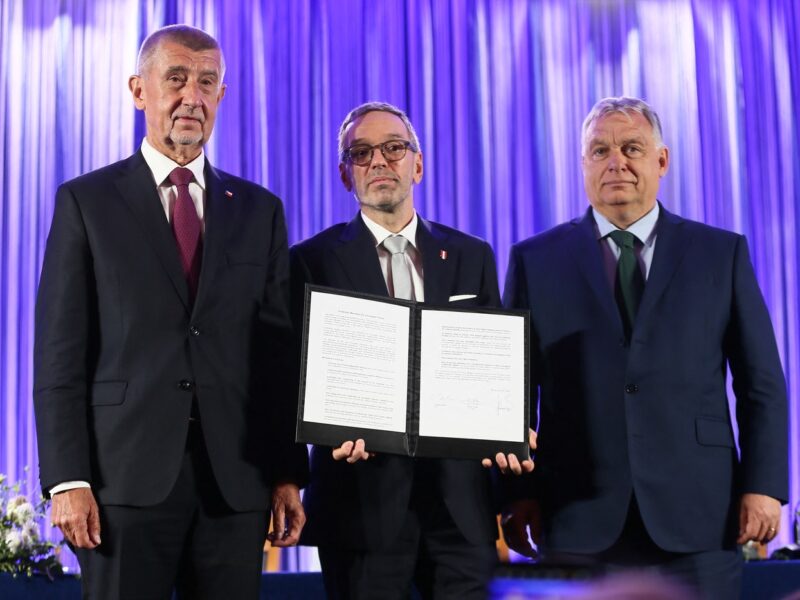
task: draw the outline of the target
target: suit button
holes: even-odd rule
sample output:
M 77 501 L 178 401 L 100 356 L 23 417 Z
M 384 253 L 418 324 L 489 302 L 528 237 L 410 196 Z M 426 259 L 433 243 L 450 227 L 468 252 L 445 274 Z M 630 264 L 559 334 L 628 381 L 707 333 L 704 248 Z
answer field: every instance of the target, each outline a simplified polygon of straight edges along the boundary
M 192 382 L 188 380 L 181 380 L 178 384 L 178 388 L 182 391 L 190 391 L 192 390 L 194 386 Z
M 638 385 L 634 384 L 627 384 L 625 387 L 625 392 L 629 394 L 633 394 L 639 391 Z
M 200 330 L 195 326 L 191 326 L 189 329 L 190 336 L 191 335 L 195 337 L 196 337 L 200 335 Z

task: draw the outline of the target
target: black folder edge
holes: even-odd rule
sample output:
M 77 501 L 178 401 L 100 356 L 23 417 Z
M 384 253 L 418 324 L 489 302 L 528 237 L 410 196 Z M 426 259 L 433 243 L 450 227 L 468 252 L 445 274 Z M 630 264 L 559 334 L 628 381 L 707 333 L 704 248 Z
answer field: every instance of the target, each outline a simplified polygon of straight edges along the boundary
M 419 386 L 421 343 L 419 336 L 419 310 L 412 304 L 409 323 L 409 346 L 408 379 L 407 388 L 408 394 L 406 408 L 406 455 L 413 457 L 417 455 L 419 436 L 419 396 Z M 415 333 L 411 336 L 411 332 Z
M 301 371 L 296 432 L 296 442 L 338 447 L 343 441 L 365 439 L 365 449 L 371 452 L 399 454 L 416 457 L 478 459 L 494 456 L 497 452 L 512 453 L 521 458 L 529 458 L 528 433 L 530 419 L 529 342 L 530 315 L 528 311 L 496 309 L 483 307 L 457 308 L 445 306 L 433 306 L 382 296 L 361 293 L 310 284 L 306 284 L 302 342 Z M 409 327 L 414 333 L 409 348 L 409 373 L 406 421 L 406 433 L 312 422 L 303 420 L 307 372 L 307 351 L 311 305 L 313 292 L 353 297 L 410 307 Z M 524 417 L 522 427 L 522 441 L 467 439 L 433 436 L 419 436 L 419 385 L 421 366 L 421 313 L 435 310 L 453 312 L 488 313 L 523 317 L 524 323 Z

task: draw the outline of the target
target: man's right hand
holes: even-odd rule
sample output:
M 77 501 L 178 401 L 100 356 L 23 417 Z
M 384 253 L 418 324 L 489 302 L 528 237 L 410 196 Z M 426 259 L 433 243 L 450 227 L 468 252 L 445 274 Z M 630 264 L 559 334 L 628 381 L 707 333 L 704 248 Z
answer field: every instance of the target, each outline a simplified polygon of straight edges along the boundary
M 60 529 L 68 542 L 77 548 L 94 549 L 101 543 L 99 512 L 97 503 L 90 488 L 77 488 L 55 494 L 52 499 L 51 518 L 52 524 Z
M 514 502 L 503 511 L 501 522 L 504 538 L 508 547 L 518 553 L 535 559 L 539 555 L 531 543 L 531 539 L 538 545 L 541 533 L 541 512 L 539 502 L 531 498 Z
M 338 461 L 345 460 L 349 463 L 355 463 L 361 460 L 367 460 L 376 454 L 365 451 L 365 441 L 362 439 L 354 441 L 346 441 L 342 443 L 340 447 L 333 449 L 332 454 L 333 458 Z

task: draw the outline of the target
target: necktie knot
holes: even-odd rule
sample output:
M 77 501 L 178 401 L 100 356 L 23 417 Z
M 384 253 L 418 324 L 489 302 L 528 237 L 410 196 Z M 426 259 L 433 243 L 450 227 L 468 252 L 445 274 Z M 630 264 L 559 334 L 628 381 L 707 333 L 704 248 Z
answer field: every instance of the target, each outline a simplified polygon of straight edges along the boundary
M 384 247 L 393 255 L 400 254 L 404 254 L 410 241 L 401 235 L 394 235 L 386 238 L 383 242 Z
M 171 171 L 168 177 L 172 184 L 178 186 L 184 186 L 189 184 L 193 179 L 194 175 L 190 169 L 183 167 L 177 167 Z
M 619 230 L 613 230 L 608 235 L 615 243 L 619 248 L 634 249 L 635 238 L 634 234 L 627 231 Z

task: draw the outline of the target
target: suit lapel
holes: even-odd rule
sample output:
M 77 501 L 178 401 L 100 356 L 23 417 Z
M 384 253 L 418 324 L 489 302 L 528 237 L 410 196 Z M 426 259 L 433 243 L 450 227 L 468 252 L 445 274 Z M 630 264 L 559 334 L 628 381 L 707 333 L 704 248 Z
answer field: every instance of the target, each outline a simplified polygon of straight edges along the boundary
M 431 223 L 419 217 L 416 242 L 422 257 L 423 266 L 424 298 L 426 303 L 441 305 L 446 305 L 449 300 L 449 295 L 453 288 L 453 282 L 459 258 L 458 248 L 451 244 L 446 233 Z
M 334 250 L 335 255 L 350 282 L 353 289 L 361 292 L 384 296 L 388 296 L 388 290 L 383 275 L 375 246 L 375 240 L 358 213 L 346 226 L 339 238 L 340 243 Z
M 620 330 L 623 330 L 622 320 L 611 288 L 607 279 L 591 209 L 581 219 L 574 221 L 576 227 L 569 233 L 572 237 L 568 246 L 572 253 L 572 258 L 578 265 L 580 270 L 602 307 L 617 324 Z
M 684 220 L 676 215 L 670 213 L 660 206 L 660 214 L 657 225 L 657 232 L 656 245 L 652 263 L 637 317 L 637 322 L 643 322 L 653 310 L 659 298 L 663 294 L 681 261 L 690 242 L 690 237 L 683 226 Z
M 188 285 L 180 263 L 175 239 L 160 201 L 152 173 L 143 158 L 139 150 L 130 160 L 130 169 L 117 180 L 116 185 L 123 199 L 139 223 L 143 231 L 143 235 L 155 252 L 180 299 L 189 312 L 190 308 Z
M 205 210 L 204 214 L 205 228 L 203 239 L 202 259 L 198 290 L 194 306 L 199 307 L 208 294 L 212 284 L 211 278 L 219 261 L 223 259 L 222 252 L 223 244 L 235 207 L 231 204 L 237 200 L 236 193 L 231 196 L 226 195 L 226 191 L 233 193 L 225 188 L 226 184 L 215 169 L 206 160 L 205 173 L 206 187 Z

